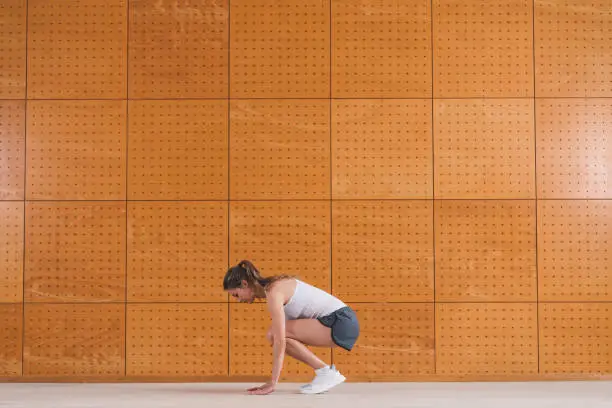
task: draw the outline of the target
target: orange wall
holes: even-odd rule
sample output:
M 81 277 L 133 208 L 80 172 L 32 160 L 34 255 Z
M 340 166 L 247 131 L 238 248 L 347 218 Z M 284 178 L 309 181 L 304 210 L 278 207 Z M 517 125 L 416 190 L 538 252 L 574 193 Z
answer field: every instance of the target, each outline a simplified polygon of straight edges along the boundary
M 354 352 L 318 350 L 353 380 L 478 378 L 521 379 L 601 376 L 612 371 L 612 177 L 612 20 L 608 1 L 346 0 L 79 0 L 2 0 L 0 16 L 0 378 L 17 380 L 232 379 L 270 375 L 272 356 L 263 336 L 269 322 L 263 305 L 236 305 L 220 288 L 227 265 L 249 258 L 266 274 L 292 273 L 337 295 L 357 309 L 363 333 Z M 288 358 L 284 379 L 309 379 L 312 371 Z

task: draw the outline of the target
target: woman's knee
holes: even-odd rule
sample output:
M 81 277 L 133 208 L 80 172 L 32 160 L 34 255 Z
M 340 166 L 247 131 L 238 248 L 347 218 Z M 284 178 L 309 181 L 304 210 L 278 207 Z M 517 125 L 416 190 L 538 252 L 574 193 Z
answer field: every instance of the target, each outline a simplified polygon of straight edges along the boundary
M 331 329 L 321 324 L 321 322 L 314 319 L 294 320 L 286 322 L 285 331 L 286 339 L 292 339 L 308 346 L 319 347 L 333 347 L 334 343 L 331 336 Z
M 274 336 L 272 332 L 272 328 L 270 327 L 267 332 L 266 335 L 266 339 L 270 345 L 273 345 L 274 341 Z M 294 337 L 292 336 L 291 325 L 287 325 L 286 327 L 285 336 L 285 340 L 294 340 Z
M 293 329 L 294 326 L 293 321 L 289 321 L 286 323 L 285 330 L 285 335 L 286 339 L 292 339 L 297 340 L 295 336 L 296 336 L 296 334 Z

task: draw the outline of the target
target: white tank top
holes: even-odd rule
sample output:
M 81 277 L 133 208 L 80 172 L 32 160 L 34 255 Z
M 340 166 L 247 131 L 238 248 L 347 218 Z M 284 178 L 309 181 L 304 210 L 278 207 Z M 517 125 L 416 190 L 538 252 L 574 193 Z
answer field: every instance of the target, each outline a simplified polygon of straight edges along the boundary
M 287 320 L 306 319 L 311 319 L 321 317 L 329 314 L 347 305 L 334 296 L 316 287 L 296 279 L 296 286 L 294 294 L 284 306 L 285 315 Z

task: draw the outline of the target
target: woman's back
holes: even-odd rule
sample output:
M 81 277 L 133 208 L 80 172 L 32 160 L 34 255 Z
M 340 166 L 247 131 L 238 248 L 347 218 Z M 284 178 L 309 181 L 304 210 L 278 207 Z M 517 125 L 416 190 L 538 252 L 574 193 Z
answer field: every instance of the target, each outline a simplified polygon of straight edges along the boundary
M 287 320 L 304 319 L 313 319 L 325 316 L 341 308 L 346 306 L 346 304 L 334 296 L 318 288 L 298 279 L 294 279 L 296 283 L 295 290 L 293 294 L 284 306 L 285 315 Z

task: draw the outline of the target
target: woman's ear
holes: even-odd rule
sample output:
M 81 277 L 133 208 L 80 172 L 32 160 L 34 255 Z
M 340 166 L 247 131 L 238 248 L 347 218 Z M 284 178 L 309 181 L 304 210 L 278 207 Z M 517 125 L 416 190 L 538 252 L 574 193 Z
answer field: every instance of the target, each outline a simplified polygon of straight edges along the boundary
M 242 288 L 244 289 L 248 288 L 248 282 L 246 280 L 242 280 Z

